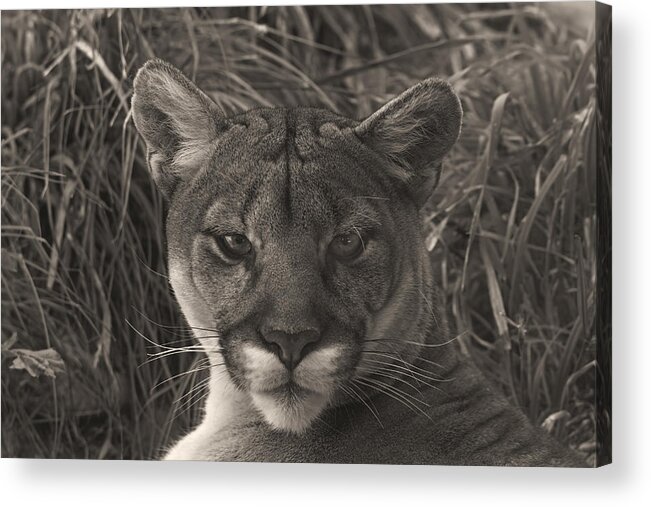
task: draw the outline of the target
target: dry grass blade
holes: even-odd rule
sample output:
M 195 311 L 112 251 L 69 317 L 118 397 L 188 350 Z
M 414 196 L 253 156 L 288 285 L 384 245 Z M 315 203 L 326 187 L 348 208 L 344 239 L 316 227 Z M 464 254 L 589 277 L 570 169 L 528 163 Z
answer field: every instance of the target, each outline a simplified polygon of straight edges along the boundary
M 91 46 L 86 41 L 78 40 L 75 43 L 75 47 L 85 55 L 99 70 L 109 83 L 117 95 L 125 112 L 129 112 L 129 107 L 126 94 L 123 90 L 120 82 L 109 68 L 102 56 Z
M 517 287 L 525 261 L 527 250 L 529 237 L 539 211 L 552 186 L 556 183 L 566 166 L 567 157 L 561 156 L 556 163 L 546 179 L 527 213 L 522 220 L 517 236 L 516 249 L 514 255 L 513 269 L 511 275 L 512 287 Z M 509 299 L 509 308 L 516 308 L 516 297 L 523 295 L 516 290 L 512 290 Z
M 465 254 L 463 272 L 461 284 L 462 290 L 465 288 L 467 268 L 470 256 L 470 252 L 477 229 L 484 199 L 488 174 L 494 160 L 496 149 L 500 134 L 506 103 L 510 93 L 506 92 L 497 97 L 493 104 L 486 145 L 486 149 L 481 161 L 478 178 L 481 182 L 479 197 L 474 205 L 472 220 L 470 227 L 470 233 Z

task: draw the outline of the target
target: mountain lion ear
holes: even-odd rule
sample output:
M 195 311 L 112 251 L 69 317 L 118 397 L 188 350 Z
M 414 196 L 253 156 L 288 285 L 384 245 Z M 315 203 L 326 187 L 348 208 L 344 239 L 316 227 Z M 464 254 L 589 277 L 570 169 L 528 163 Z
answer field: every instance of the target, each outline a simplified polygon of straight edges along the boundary
M 137 130 L 146 142 L 148 163 L 154 179 L 165 196 L 169 198 L 179 181 L 190 177 L 210 158 L 213 142 L 227 126 L 224 114 L 210 98 L 173 66 L 161 60 L 150 60 L 138 71 L 134 83 L 134 93 L 132 99 L 132 114 Z
M 441 169 L 441 161 L 455 143 L 460 133 L 462 114 L 462 109 L 459 99 L 447 82 L 432 78 L 417 84 L 389 102 L 357 126 L 354 131 L 364 144 L 387 159 L 394 173 L 401 179 L 407 182 L 417 202 L 423 204 L 438 182 Z

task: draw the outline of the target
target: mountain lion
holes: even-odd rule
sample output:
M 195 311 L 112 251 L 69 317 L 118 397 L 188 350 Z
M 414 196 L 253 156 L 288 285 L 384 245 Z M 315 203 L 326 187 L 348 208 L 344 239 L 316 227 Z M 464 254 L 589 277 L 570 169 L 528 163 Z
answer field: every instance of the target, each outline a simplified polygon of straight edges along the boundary
M 459 136 L 462 114 L 459 100 L 447 82 L 429 78 L 406 91 L 361 122 L 317 108 L 260 108 L 230 117 L 173 66 L 156 59 L 145 64 L 136 75 L 132 109 L 136 127 L 146 143 L 149 170 L 170 205 L 166 222 L 170 281 L 179 305 L 211 362 L 210 387 L 201 424 L 169 450 L 165 458 L 234 461 L 553 466 L 586 466 L 580 458 L 535 427 L 488 384 L 450 338 L 424 244 L 419 210 L 438 181 L 442 160 Z

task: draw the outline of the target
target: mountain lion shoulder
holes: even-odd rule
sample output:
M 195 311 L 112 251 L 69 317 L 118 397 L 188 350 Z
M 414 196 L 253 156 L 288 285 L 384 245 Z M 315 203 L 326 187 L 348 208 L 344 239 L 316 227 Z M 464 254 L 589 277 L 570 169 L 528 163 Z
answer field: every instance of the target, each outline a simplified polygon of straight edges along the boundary
M 447 82 L 429 78 L 406 91 L 361 122 L 317 108 L 262 108 L 229 117 L 207 96 L 170 64 L 154 59 L 143 66 L 136 77 L 132 107 L 135 124 L 146 143 L 151 174 L 170 205 L 166 222 L 170 281 L 182 311 L 211 362 L 211 379 L 202 423 L 167 452 L 166 458 L 235 461 L 557 466 L 585 466 L 579 457 L 530 424 L 524 415 L 493 390 L 472 364 L 461 356 L 449 336 L 424 244 L 420 208 L 438 182 L 442 161 L 459 136 L 462 114 L 459 100 Z

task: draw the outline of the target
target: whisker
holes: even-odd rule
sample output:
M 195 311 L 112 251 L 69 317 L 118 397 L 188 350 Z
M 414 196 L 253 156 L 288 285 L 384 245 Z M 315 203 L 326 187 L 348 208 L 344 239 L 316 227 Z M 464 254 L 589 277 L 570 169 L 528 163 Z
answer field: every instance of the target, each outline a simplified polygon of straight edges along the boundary
M 213 332 L 216 330 L 213 328 L 208 328 L 198 327 L 187 325 L 167 325 L 159 323 L 153 320 L 142 312 L 139 309 L 132 305 L 132 309 L 142 317 L 149 323 L 163 329 L 171 329 L 191 332 L 191 330 L 211 331 Z
M 373 405 L 373 409 L 364 399 L 363 392 L 361 396 L 354 388 L 357 387 L 349 383 L 348 386 L 343 385 L 339 387 L 347 394 L 351 397 L 357 399 L 363 403 L 368 409 L 377 421 L 381 428 L 384 429 L 384 427 L 380 419 L 376 408 Z M 372 404 L 371 400 L 368 401 Z
M 405 397 L 410 400 L 414 403 L 416 402 L 427 407 L 431 406 L 427 402 L 422 399 L 420 399 L 413 395 L 406 392 L 400 388 L 377 379 L 365 377 L 358 377 L 358 379 L 376 383 L 381 385 L 391 390 L 395 393 Z
M 162 385 L 166 383 L 174 380 L 181 377 L 195 373 L 198 373 L 202 371 L 207 371 L 217 367 L 224 366 L 224 363 L 215 364 L 211 364 L 208 359 L 204 359 L 200 366 L 196 368 L 176 374 L 161 381 L 151 388 L 151 391 L 153 391 Z
M 138 365 L 140 367 L 151 363 L 155 361 L 186 353 L 192 353 L 194 354 L 198 352 L 207 352 L 205 349 L 174 349 L 176 350 L 166 351 L 162 353 L 152 354 L 150 358 Z M 221 350 L 216 349 L 208 352 L 222 352 Z
M 378 219 L 367 214 L 362 212 L 362 211 L 357 210 L 354 214 L 354 216 L 360 216 L 378 225 L 382 225 L 382 222 Z
M 443 389 L 438 386 L 427 381 L 421 378 L 412 377 L 418 385 L 423 385 L 440 392 L 444 394 L 447 394 Z M 390 373 L 394 373 L 398 375 L 404 375 L 404 373 L 393 370 L 389 368 L 377 368 L 377 371 L 381 371 Z M 438 382 L 446 382 L 449 380 L 442 380 L 444 381 L 435 380 Z M 422 395 L 422 392 L 418 389 L 418 393 Z
M 394 394 L 388 390 L 386 384 L 380 383 L 379 385 L 369 382 L 365 379 L 360 379 L 359 378 L 352 380 L 355 382 L 375 390 L 390 397 L 415 413 L 419 413 L 426 416 L 427 418 L 431 420 L 428 414 L 427 414 L 419 407 L 405 398 L 398 394 Z
M 194 345 L 196 344 L 197 338 L 193 335 L 187 335 L 189 336 L 176 340 L 165 340 L 165 345 L 170 346 L 175 345 L 173 344 L 188 343 Z M 201 336 L 201 340 L 219 340 L 221 336 L 217 335 L 212 336 Z
M 421 295 L 425 301 L 427 305 L 431 315 L 433 317 L 434 321 L 438 326 L 440 317 L 436 313 L 433 308 L 432 304 L 426 296 L 425 294 L 419 286 L 418 290 Z
M 407 367 L 413 366 L 406 361 L 398 351 L 394 350 L 390 351 L 382 350 L 378 350 L 370 351 L 372 350 L 363 349 L 364 352 L 371 353 L 379 355 L 386 354 L 385 358 L 386 357 L 392 359 L 396 359 L 403 363 Z M 397 341 L 388 344 L 389 347 L 393 347 Z
M 366 358 L 363 360 L 367 361 L 406 370 L 410 373 L 414 374 L 433 381 L 442 382 L 453 380 L 454 379 L 447 379 L 431 376 L 436 374 L 410 363 L 405 362 L 405 366 L 401 366 L 397 364 L 370 358 Z M 368 353 L 373 353 L 373 351 L 368 351 Z M 380 353 L 375 355 L 381 355 Z
M 202 380 L 193 386 L 189 391 L 173 401 L 175 407 L 174 409 L 175 413 L 173 420 L 188 412 L 197 402 L 202 400 L 208 393 L 208 387 L 211 380 L 211 377 Z
M 152 345 L 165 348 L 165 346 L 159 344 L 148 338 L 138 330 L 127 320 L 126 322 L 129 327 L 134 331 L 135 331 L 137 335 Z
M 368 358 L 364 361 L 371 363 L 382 365 L 382 367 L 377 367 L 370 365 L 368 366 L 372 368 L 376 368 L 380 371 L 385 371 L 397 374 L 398 375 L 406 375 L 408 376 L 417 382 L 421 383 L 425 383 L 424 380 L 430 380 L 436 382 L 441 381 L 441 380 L 410 369 L 393 363 L 388 363 L 383 361 L 379 361 Z
M 134 327 L 129 321 L 126 321 L 128 326 L 140 337 L 146 341 L 146 342 L 155 347 L 163 349 L 166 351 L 179 351 L 184 350 L 182 351 L 189 350 L 195 347 L 202 347 L 195 350 L 204 350 L 203 346 L 197 345 L 190 345 L 186 347 L 172 347 L 154 342 L 154 341 L 147 337 L 141 332 Z
M 417 361 L 421 361 L 434 366 L 441 368 L 446 368 L 442 364 L 426 359 L 422 357 L 418 357 L 417 360 Z
M 368 372 L 371 376 L 375 375 L 385 377 L 404 384 L 412 389 L 422 396 L 422 392 L 415 386 L 409 382 L 404 379 L 397 376 L 385 373 L 386 369 L 376 368 L 368 368 L 358 365 L 356 369 L 360 369 Z M 364 376 L 361 378 L 369 378 Z
M 158 357 L 163 356 L 167 354 L 181 352 L 193 352 L 202 351 L 205 349 L 201 346 L 197 345 L 191 345 L 183 347 L 163 347 L 167 350 L 156 352 L 148 353 L 148 357 Z
M 397 339 L 378 338 L 372 339 L 366 339 L 365 342 L 386 342 L 407 344 L 427 348 L 439 348 L 448 345 L 452 343 L 461 337 L 467 334 L 467 331 L 465 331 L 442 343 L 436 344 L 421 343 L 409 340 Z
M 418 381 L 409 367 L 410 365 L 401 357 L 397 356 L 396 359 L 402 362 L 405 366 L 411 377 Z M 368 354 L 372 354 L 379 355 L 383 357 L 387 357 L 391 359 L 395 359 L 391 355 L 379 353 L 374 351 L 363 351 Z M 371 358 L 365 357 L 361 360 L 363 361 L 380 363 L 380 361 L 374 360 Z M 386 363 L 392 365 L 394 363 Z
M 394 355 L 387 351 L 375 351 L 367 350 L 363 349 L 363 353 L 370 354 L 391 359 L 399 360 L 404 364 L 406 368 L 413 372 L 412 368 L 418 370 L 424 374 L 431 375 L 437 375 L 437 374 L 428 370 L 419 367 L 412 363 L 405 361 L 402 357 Z M 434 362 L 430 362 L 435 366 L 442 368 L 444 366 Z M 363 359 L 369 361 L 373 359 L 367 357 Z M 443 381 L 447 379 L 437 378 L 436 380 Z M 417 360 L 421 360 L 423 358 L 417 358 Z

